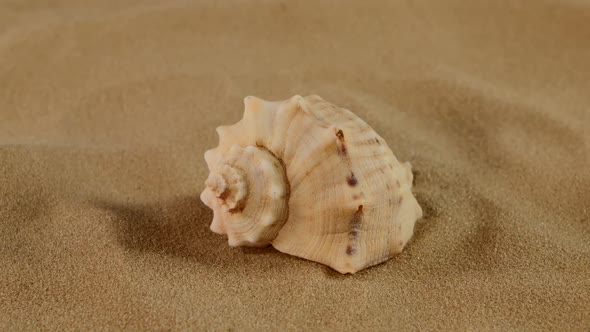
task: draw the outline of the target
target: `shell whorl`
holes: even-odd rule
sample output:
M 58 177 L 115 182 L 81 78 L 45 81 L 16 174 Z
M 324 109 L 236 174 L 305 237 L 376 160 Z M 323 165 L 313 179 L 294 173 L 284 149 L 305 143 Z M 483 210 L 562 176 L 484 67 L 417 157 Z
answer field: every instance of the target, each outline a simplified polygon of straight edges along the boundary
M 210 174 L 206 182 L 207 187 L 211 190 L 220 201 L 225 211 L 232 213 L 238 212 L 244 208 L 248 192 L 247 188 L 246 175 L 243 170 L 231 166 L 227 164 L 222 164 L 218 170 Z
M 380 263 L 400 252 L 412 236 L 415 221 L 423 214 L 411 191 L 412 175 L 410 164 L 399 162 L 384 140 L 366 123 L 348 110 L 336 107 L 317 96 L 295 96 L 283 102 L 269 102 L 253 97 L 244 98 L 245 112 L 242 120 L 231 126 L 218 126 L 219 146 L 204 153 L 211 174 L 206 182 L 207 187 L 201 195 L 203 202 L 214 210 L 214 219 L 210 228 L 216 233 L 227 234 L 230 246 L 263 246 L 270 243 L 280 251 L 326 264 L 342 273 L 353 273 L 363 268 Z
M 269 244 L 276 236 L 288 216 L 289 185 L 285 173 L 283 165 L 270 151 L 262 147 L 233 145 L 225 157 L 217 162 L 216 166 L 212 169 L 206 183 L 207 188 L 202 192 L 202 200 L 214 210 L 214 219 L 211 228 L 214 232 L 228 235 L 230 246 L 264 246 Z M 258 204 L 248 204 L 249 200 Z

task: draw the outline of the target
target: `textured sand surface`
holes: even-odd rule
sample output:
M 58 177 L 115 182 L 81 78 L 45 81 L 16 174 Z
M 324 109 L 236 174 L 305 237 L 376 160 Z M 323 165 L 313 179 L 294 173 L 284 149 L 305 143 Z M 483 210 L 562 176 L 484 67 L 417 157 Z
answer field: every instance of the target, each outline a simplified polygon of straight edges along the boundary
M 131 330 L 390 330 L 590 330 L 590 1 L 500 1 L 230 1 L 221 5 L 214 1 L 66 1 L 0 0 L 0 330 L 126 329 Z M 399 159 L 412 161 L 416 172 L 415 193 L 426 214 L 408 248 L 394 260 L 345 277 L 322 265 L 285 255 L 273 249 L 229 248 L 224 238 L 208 230 L 212 213 L 197 199 L 207 174 L 202 152 L 218 143 L 214 127 L 241 119 L 244 95 L 254 95 L 267 99 L 285 99 L 295 94 L 316 94 L 359 115 L 386 139 Z

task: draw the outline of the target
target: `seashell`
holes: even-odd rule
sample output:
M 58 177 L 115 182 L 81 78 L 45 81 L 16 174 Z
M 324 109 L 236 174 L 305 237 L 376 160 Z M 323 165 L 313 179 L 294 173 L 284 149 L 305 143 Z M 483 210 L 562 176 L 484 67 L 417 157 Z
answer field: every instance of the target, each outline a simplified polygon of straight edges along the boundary
M 385 261 L 402 251 L 412 236 L 415 222 L 422 216 L 422 211 L 411 191 L 413 177 L 410 164 L 399 162 L 384 140 L 366 123 L 350 111 L 330 104 L 318 96 L 295 96 L 283 102 L 270 102 L 254 97 L 245 97 L 245 112 L 242 120 L 231 126 L 218 126 L 219 146 L 204 153 L 210 173 L 200 199 L 215 212 L 210 228 L 214 232 L 227 235 L 230 246 L 247 246 L 262 247 L 270 244 L 282 252 L 325 264 L 342 273 L 352 273 Z

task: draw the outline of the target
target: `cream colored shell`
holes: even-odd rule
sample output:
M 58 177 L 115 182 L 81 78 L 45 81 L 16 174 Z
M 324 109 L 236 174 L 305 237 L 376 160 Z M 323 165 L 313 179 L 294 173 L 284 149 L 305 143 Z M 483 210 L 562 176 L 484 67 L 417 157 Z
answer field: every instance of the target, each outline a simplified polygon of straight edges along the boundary
M 398 161 L 384 140 L 368 125 L 349 110 L 336 107 L 317 96 L 295 96 L 283 102 L 269 102 L 253 97 L 245 97 L 245 111 L 243 119 L 234 125 L 217 127 L 219 146 L 204 153 L 210 172 L 200 199 L 215 212 L 211 230 L 221 234 L 227 234 L 230 246 L 264 246 L 271 244 L 279 251 L 325 264 L 342 273 L 354 273 L 362 269 L 382 262 L 401 252 L 413 234 L 414 224 L 422 215 L 422 211 L 411 191 L 413 177 L 410 164 Z

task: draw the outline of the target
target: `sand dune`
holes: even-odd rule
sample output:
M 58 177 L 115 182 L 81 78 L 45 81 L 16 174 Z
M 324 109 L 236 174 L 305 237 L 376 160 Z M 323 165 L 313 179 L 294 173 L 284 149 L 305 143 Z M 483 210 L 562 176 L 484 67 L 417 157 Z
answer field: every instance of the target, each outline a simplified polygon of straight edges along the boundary
M 450 330 L 589 330 L 590 324 L 590 3 L 583 1 L 349 1 L 345 2 L 215 1 L 0 1 L 0 305 L 0 330 L 126 329 L 131 330 Z M 218 143 L 214 127 L 235 122 L 243 115 L 242 97 L 253 94 L 266 99 L 285 99 L 295 94 L 317 94 L 358 114 L 382 135 L 400 159 L 411 161 L 415 170 L 415 193 L 425 213 L 408 248 L 394 260 L 345 277 L 322 265 L 285 255 L 273 249 L 229 248 L 225 239 L 208 230 L 212 212 L 197 199 L 208 172 L 201 154 Z

